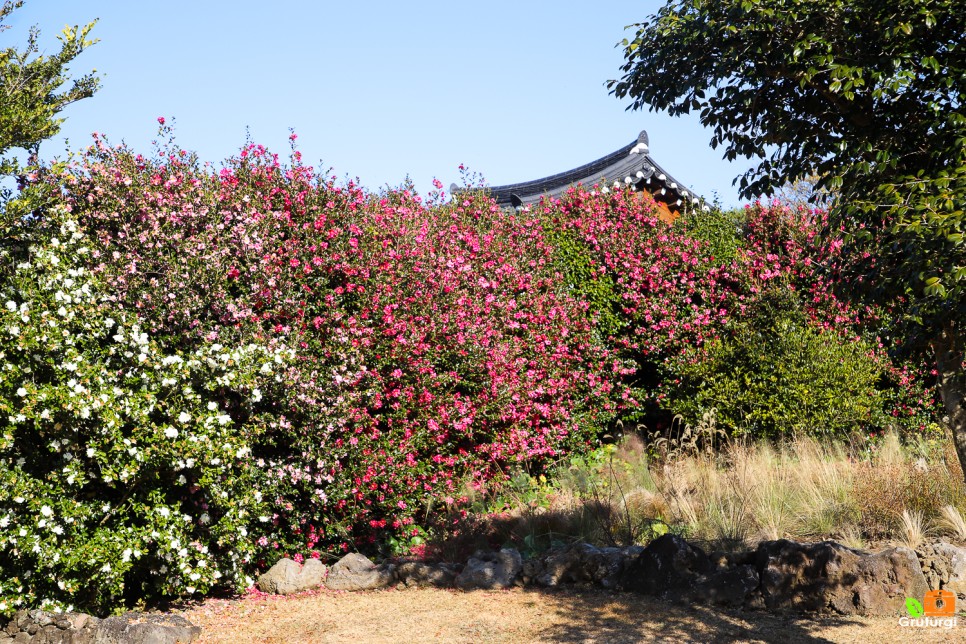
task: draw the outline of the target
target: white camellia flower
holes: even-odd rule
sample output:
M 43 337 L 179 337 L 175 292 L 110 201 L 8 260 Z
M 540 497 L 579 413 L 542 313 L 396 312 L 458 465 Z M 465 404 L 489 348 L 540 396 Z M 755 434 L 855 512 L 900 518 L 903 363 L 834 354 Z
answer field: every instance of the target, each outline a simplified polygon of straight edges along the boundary
M 27 391 L 25 387 L 20 387 L 16 392 L 18 396 L 23 397 L 27 395 Z
M 170 426 L 165 429 L 164 433 L 167 438 L 173 439 L 178 436 L 178 430 Z
M 40 511 L 42 515 L 46 517 L 50 517 L 54 514 L 53 509 L 46 505 L 43 505 Z
M 251 398 L 253 402 L 259 402 L 262 398 L 262 393 L 259 388 L 255 388 L 252 392 L 252 398 Z
M 183 411 L 179 414 L 178 421 L 183 424 L 189 422 L 191 419 L 191 415 L 186 412 Z

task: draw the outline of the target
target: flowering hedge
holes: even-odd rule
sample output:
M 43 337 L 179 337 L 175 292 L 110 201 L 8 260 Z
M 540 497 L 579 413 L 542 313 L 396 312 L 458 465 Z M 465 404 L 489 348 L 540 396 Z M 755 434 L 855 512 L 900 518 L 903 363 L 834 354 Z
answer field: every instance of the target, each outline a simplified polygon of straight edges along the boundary
M 270 521 L 259 527 L 254 539 L 262 547 L 309 554 L 323 546 L 347 549 L 393 534 L 403 539 L 419 535 L 416 521 L 434 505 L 459 503 L 467 484 L 479 485 L 524 460 L 535 467 L 589 441 L 614 414 L 606 353 L 594 343 L 585 304 L 568 292 L 555 269 L 552 248 L 536 215 L 506 215 L 482 194 L 446 203 L 437 192 L 428 203 L 406 190 L 377 195 L 316 175 L 294 155 L 286 168 L 262 147 L 249 145 L 217 171 L 201 165 L 189 154 L 169 144 L 149 158 L 98 140 L 78 163 L 47 180 L 70 187 L 63 202 L 95 239 L 89 264 L 93 274 L 113 285 L 120 308 L 133 313 L 162 346 L 193 351 L 215 344 L 255 343 L 290 349 L 295 356 L 278 381 L 260 388 L 259 399 L 239 408 L 227 392 L 222 404 L 239 425 L 258 420 L 249 437 L 255 459 L 267 476 L 262 492 L 274 503 Z
M 469 488 L 487 485 L 524 463 L 533 471 L 591 443 L 617 420 L 681 413 L 692 419 L 715 405 L 730 429 L 769 436 L 818 409 L 831 419 L 851 410 L 838 432 L 879 427 L 893 418 L 910 427 L 933 420 L 933 402 L 916 368 L 892 365 L 878 336 L 883 316 L 853 309 L 833 296 L 831 279 L 815 268 L 836 252 L 817 244 L 815 217 L 759 206 L 743 214 L 690 216 L 672 226 L 661 223 L 647 195 L 581 189 L 528 210 L 504 212 L 482 191 L 447 198 L 438 187 L 424 199 L 405 188 L 375 194 L 315 173 L 294 149 L 287 163 L 258 145 L 248 145 L 217 169 L 167 141 L 147 157 L 97 137 L 84 155 L 28 174 L 22 194 L 4 207 L 0 286 L 0 417 L 8 419 L 0 445 L 0 551 L 0 614 L 27 605 L 77 606 L 101 611 L 140 599 L 183 595 L 250 583 L 249 575 L 284 552 L 297 557 L 333 555 L 350 548 L 405 547 L 418 543 L 434 517 L 461 507 Z M 853 372 L 832 369 L 824 387 L 850 396 L 824 396 L 820 409 L 767 379 L 803 345 L 832 367 L 846 355 Z M 762 346 L 775 293 L 785 295 L 776 321 L 793 321 L 795 332 Z M 767 424 L 745 410 L 771 406 Z M 757 392 L 784 391 L 780 404 Z M 730 395 L 732 385 L 753 398 Z M 809 364 L 793 374 L 807 379 Z

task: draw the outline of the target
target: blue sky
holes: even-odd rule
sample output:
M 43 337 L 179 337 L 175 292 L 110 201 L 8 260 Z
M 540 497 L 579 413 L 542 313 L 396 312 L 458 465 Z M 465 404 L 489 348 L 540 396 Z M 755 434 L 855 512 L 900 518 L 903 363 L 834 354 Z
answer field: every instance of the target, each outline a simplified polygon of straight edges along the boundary
M 399 185 L 408 174 L 422 193 L 436 176 L 447 186 L 458 179 L 461 162 L 494 185 L 534 179 L 587 163 L 634 140 L 641 129 L 649 131 L 651 155 L 674 177 L 711 201 L 716 195 L 725 206 L 741 204 L 731 180 L 751 166 L 745 159 L 730 163 L 708 145 L 711 135 L 694 117 L 671 118 L 660 112 L 625 112 L 627 102 L 611 97 L 603 83 L 619 76 L 623 52 L 614 45 L 628 34 L 623 27 L 646 18 L 664 3 L 653 0 L 608 4 L 522 0 L 479 3 L 429 2 L 225 1 L 29 0 L 9 21 L 13 28 L 1 35 L 0 42 L 22 45 L 31 24 L 41 28 L 43 45 L 52 52 L 62 26 L 100 19 L 93 33 L 101 41 L 74 61 L 73 71 L 79 75 L 96 67 L 104 87 L 92 98 L 68 107 L 62 134 L 42 146 L 45 158 L 63 152 L 65 136 L 73 149 L 87 144 L 92 131 L 145 151 L 156 134 L 157 116 L 175 117 L 177 142 L 213 163 L 228 157 L 244 143 L 247 129 L 253 141 L 285 153 L 290 127 L 296 132 L 304 160 L 343 176 L 358 177 L 368 189 Z

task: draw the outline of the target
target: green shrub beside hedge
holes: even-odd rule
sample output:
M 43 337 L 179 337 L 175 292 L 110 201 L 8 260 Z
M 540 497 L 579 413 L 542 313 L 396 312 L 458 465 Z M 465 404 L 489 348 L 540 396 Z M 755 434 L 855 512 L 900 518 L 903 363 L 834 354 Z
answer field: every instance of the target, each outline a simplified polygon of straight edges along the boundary
M 883 367 L 866 341 L 814 326 L 796 309 L 776 311 L 760 303 L 756 313 L 732 324 L 724 334 L 701 349 L 689 352 L 679 363 L 681 383 L 675 396 L 669 399 L 671 409 L 693 422 L 711 409 L 715 409 L 718 426 L 734 435 L 746 434 L 758 438 L 772 438 L 798 432 L 820 435 L 845 435 L 870 427 L 884 427 L 888 421 L 884 413 L 884 396 L 877 386 L 883 376 Z

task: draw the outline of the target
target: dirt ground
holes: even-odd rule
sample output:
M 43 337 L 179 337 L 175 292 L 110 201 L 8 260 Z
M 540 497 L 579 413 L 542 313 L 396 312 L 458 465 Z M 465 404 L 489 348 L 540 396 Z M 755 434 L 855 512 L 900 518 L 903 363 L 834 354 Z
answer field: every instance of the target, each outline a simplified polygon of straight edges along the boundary
M 818 618 L 778 617 L 757 612 L 727 611 L 671 604 L 648 597 L 595 590 L 467 592 L 430 589 L 388 590 L 357 593 L 321 591 L 289 597 L 262 596 L 230 600 L 211 599 L 183 611 L 187 618 L 204 629 L 200 644 L 229 643 L 317 643 L 339 642 L 368 644 L 438 642 L 466 643 L 595 642 L 617 643 L 648 642 L 779 642 L 783 644 L 836 642 L 888 644 L 899 643 L 966 642 L 966 618 L 959 616 L 959 625 L 953 629 L 901 627 L 897 618 Z

